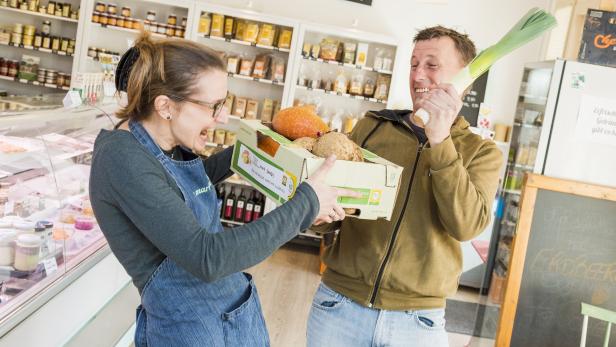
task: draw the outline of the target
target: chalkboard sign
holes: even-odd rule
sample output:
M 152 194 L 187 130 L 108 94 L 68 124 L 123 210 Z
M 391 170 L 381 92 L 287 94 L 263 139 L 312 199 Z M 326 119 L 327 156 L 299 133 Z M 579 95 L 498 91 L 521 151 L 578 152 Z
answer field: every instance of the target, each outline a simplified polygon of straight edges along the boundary
M 581 302 L 587 303 L 616 312 L 616 189 L 568 181 L 537 175 L 528 175 L 520 205 L 520 218 L 512 253 L 506 289 L 497 336 L 496 345 L 500 347 L 509 346 L 579 346 L 582 328 Z M 606 323 L 590 319 L 586 346 L 601 346 L 606 332 Z M 613 328 L 610 339 L 616 342 L 616 332 Z
M 478 114 L 479 114 L 480 104 L 484 101 L 487 84 L 488 72 L 486 72 L 476 80 L 473 84 L 471 89 L 467 95 L 463 99 L 463 106 L 460 112 L 460 116 L 461 115 L 469 122 L 471 126 L 477 126 Z

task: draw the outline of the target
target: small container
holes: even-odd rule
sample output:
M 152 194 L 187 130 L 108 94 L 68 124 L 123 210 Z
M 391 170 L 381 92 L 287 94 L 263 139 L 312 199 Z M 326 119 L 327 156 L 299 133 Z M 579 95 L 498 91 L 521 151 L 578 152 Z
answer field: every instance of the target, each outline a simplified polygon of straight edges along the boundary
M 50 35 L 51 33 L 51 22 L 48 20 L 44 20 L 43 23 L 41 31 L 43 35 Z
M 0 7 L 9 7 L 9 5 L 8 0 L 0 0 Z
M 16 61 L 11 60 L 8 64 L 8 72 L 7 76 L 12 77 L 16 77 L 18 72 L 19 67 L 19 63 Z
M 28 7 L 27 3 L 26 2 L 22 2 L 21 4 L 20 2 L 19 9 L 20 9 L 24 11 L 27 11 Z
M 157 33 L 158 31 L 158 24 L 153 22 L 150 22 L 149 27 L 149 31 L 153 33 Z
M 129 18 L 125 18 L 124 24 L 124 28 L 131 29 L 133 29 L 133 20 Z
M 167 23 L 167 24 L 173 26 L 177 25 L 177 18 L 175 14 L 171 14 L 168 16 Z
M 43 35 L 42 41 L 42 45 L 41 47 L 46 49 L 50 49 L 51 47 L 51 36 L 47 35 Z
M 63 86 L 65 82 L 65 78 L 66 74 L 62 73 L 58 73 L 57 76 L 56 83 L 58 87 L 59 87 Z
M 64 3 L 62 7 L 62 16 L 68 18 L 70 17 L 71 13 L 71 4 L 69 3 Z
M 107 13 L 111 15 L 117 15 L 117 6 L 118 5 L 111 3 L 107 5 Z
M 34 36 L 36 31 L 36 27 L 32 25 L 25 25 L 24 28 L 24 35 L 33 36 Z
M 56 4 L 54 1 L 49 1 L 47 5 L 47 9 L 46 10 L 48 15 L 53 15 L 55 14 Z
M 13 26 L 12 33 L 16 33 L 23 34 L 24 29 L 24 25 L 20 23 L 15 23 Z
M 62 38 L 61 40 L 61 44 L 60 51 L 62 51 L 66 53 L 68 51 L 69 43 L 69 39 L 67 38 Z
M 235 26 L 235 19 L 232 17 L 225 17 L 224 22 L 223 36 L 227 38 L 232 38 Z
M 92 22 L 96 23 L 100 23 L 100 12 L 96 11 L 94 13 L 93 11 L 92 18 Z
M 19 7 L 19 3 L 18 0 L 10 0 L 9 3 L 9 7 L 13 8 L 17 8 Z
M 172 25 L 167 25 L 166 28 L 166 35 L 171 37 L 175 35 L 175 30 L 176 26 Z
M 61 50 L 60 49 L 60 45 L 61 41 L 59 37 L 55 36 L 51 38 L 53 39 L 52 40 L 51 49 L 55 51 Z
M 8 75 L 8 61 L 3 58 L 0 58 L 0 75 L 4 76 Z
M 15 244 L 16 232 L 8 231 L 0 233 L 0 266 L 9 266 L 13 264 L 15 256 Z
M 99 23 L 106 26 L 107 25 L 109 20 L 109 16 L 105 13 L 101 13 L 99 17 Z
M 20 45 L 22 42 L 22 34 L 20 33 L 12 33 L 11 36 L 11 43 L 15 45 Z
M 122 7 L 121 14 L 122 16 L 127 17 L 131 17 L 131 8 L 129 7 Z
M 167 25 L 163 24 L 158 24 L 157 31 L 157 33 L 162 34 L 164 35 L 166 32 Z
M 74 225 L 76 230 L 81 230 L 85 231 L 92 230 L 94 226 L 94 219 L 90 217 L 85 216 L 81 216 L 76 218 L 75 223 Z
M 211 23 L 211 16 L 208 12 L 203 12 L 200 17 L 199 19 L 198 32 L 202 34 L 207 36 L 210 35 Z
M 79 17 L 78 12 L 79 14 L 78 10 L 72 10 L 70 14 L 70 18 L 73 19 L 77 20 Z
M 27 35 L 23 35 L 22 40 L 22 44 L 25 46 L 33 47 L 34 36 Z
M 45 83 L 45 79 L 47 70 L 42 68 L 39 68 L 37 72 L 37 81 L 40 83 Z
M 88 49 L 87 56 L 92 58 L 96 58 L 97 56 L 97 48 L 95 47 L 89 47 Z
M 66 87 L 70 87 L 71 81 L 71 75 L 69 74 L 65 74 L 64 85 Z
M 39 5 L 38 12 L 42 14 L 46 14 L 46 10 L 47 12 L 46 6 L 42 5 Z
M 187 25 L 187 17 L 182 17 L 181 25 L 179 26 L 186 27 Z
M 40 253 L 42 241 L 38 235 L 30 234 L 22 234 L 17 237 L 15 248 L 15 252 L 14 269 L 21 271 L 34 271 L 40 259 Z
M 106 12 L 106 4 L 102 2 L 97 2 L 95 6 L 95 11 L 100 12 Z
M 174 36 L 177 37 L 183 38 L 184 36 L 184 27 L 175 26 L 175 32 Z
M 55 13 L 54 11 L 54 16 L 61 17 L 62 17 L 62 6 L 63 8 L 62 4 L 58 3 L 56 6 Z
M 118 16 L 117 19 L 116 26 L 120 27 L 124 27 L 125 25 L 125 17 L 121 16 Z
M 147 11 L 146 19 L 151 22 L 155 22 L 156 20 L 156 12 L 154 11 Z
M 116 15 L 109 15 L 108 21 L 108 25 L 111 26 L 117 26 L 117 22 L 118 18 Z
M 36 12 L 38 8 L 38 1 L 36 0 L 28 0 L 28 11 Z

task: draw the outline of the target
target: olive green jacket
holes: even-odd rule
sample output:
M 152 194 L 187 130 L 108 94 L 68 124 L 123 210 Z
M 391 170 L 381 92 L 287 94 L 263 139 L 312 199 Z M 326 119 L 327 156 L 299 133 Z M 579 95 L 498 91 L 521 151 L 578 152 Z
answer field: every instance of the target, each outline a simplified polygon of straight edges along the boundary
M 485 140 L 471 132 L 467 121 L 460 116 L 453 124 L 450 137 L 433 148 L 428 144 L 423 148 L 409 126 L 402 120 L 410 111 L 385 110 L 369 114 L 358 122 L 350 138 L 361 146 L 404 168 L 391 221 L 381 220 L 365 220 L 349 217 L 341 223 L 320 229 L 325 231 L 341 227 L 335 242 L 325 249 L 323 259 L 327 267 L 322 281 L 331 288 L 365 306 L 391 310 L 406 310 L 445 307 L 445 298 L 456 292 L 462 267 L 461 241 L 473 239 L 486 227 L 490 219 L 503 156 L 493 141 Z

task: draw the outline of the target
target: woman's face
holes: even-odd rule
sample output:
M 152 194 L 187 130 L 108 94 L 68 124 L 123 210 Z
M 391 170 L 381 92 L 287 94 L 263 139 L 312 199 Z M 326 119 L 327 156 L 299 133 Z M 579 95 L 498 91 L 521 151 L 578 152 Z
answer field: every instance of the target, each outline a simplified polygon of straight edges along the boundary
M 215 115 L 214 108 L 216 103 L 224 103 L 227 93 L 227 73 L 220 70 L 212 70 L 201 74 L 199 78 L 193 94 L 189 96 L 190 101 L 173 102 L 175 110 L 172 114 L 174 120 L 170 122 L 171 128 L 171 132 L 176 142 L 197 152 L 206 146 L 206 135 L 207 129 L 213 129 L 219 124 L 227 124 L 229 111 L 224 107 Z

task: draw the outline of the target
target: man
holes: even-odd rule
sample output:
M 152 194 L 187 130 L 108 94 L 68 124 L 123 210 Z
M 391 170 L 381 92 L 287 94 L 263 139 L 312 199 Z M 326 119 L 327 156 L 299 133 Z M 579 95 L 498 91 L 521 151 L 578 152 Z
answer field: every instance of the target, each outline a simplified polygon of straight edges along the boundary
M 367 114 L 357 125 L 350 138 L 363 147 L 403 167 L 399 191 L 391 221 L 348 218 L 342 222 L 319 227 L 323 233 L 340 228 L 336 241 L 325 249 L 323 259 L 327 267 L 314 299 L 308 323 L 307 337 L 309 346 L 448 346 L 448 339 L 444 327 L 445 298 L 456 292 L 462 265 L 460 241 L 470 240 L 481 232 L 489 221 L 503 156 L 494 143 L 471 133 L 468 122 L 457 116 L 462 106 L 461 95 L 447 81 L 472 60 L 476 53 L 475 46 L 467 36 L 450 29 L 439 26 L 422 30 L 415 36 L 409 84 L 414 109 L 424 108 L 432 118 L 423 128 L 413 120 L 411 111 L 385 110 Z

